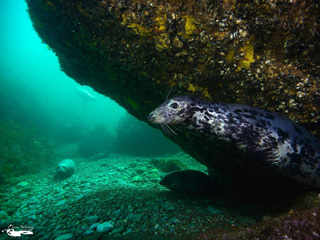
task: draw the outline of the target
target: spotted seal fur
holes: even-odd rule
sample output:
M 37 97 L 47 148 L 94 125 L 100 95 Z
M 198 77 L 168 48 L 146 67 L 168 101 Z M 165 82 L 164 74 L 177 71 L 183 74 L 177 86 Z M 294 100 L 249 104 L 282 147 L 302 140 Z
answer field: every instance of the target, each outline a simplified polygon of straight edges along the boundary
M 216 103 L 210 103 L 192 96 L 178 96 L 166 101 L 149 114 L 148 118 L 152 123 L 161 124 L 168 133 L 175 133 L 169 126 L 188 129 L 196 134 L 208 139 L 209 141 L 213 140 L 230 144 L 235 147 L 237 151 L 243 152 L 263 166 L 306 186 L 320 188 L 320 140 L 300 125 L 277 113 L 256 107 L 252 106 L 236 104 Z

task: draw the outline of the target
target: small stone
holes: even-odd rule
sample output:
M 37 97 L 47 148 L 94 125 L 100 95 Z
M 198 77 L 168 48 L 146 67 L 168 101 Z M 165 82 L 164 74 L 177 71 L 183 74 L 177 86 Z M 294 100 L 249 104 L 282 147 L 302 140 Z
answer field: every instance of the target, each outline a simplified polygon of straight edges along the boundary
M 54 205 L 56 206 L 60 206 L 65 204 L 66 202 L 66 200 L 63 200 L 59 201 L 59 202 Z
M 142 214 L 138 214 L 130 213 L 126 218 L 127 220 L 133 222 L 137 222 L 142 218 Z
M 73 238 L 73 235 L 71 233 L 68 233 L 61 235 L 56 238 L 55 240 L 69 240 Z
M 112 234 L 118 234 L 123 232 L 124 231 L 124 227 L 120 227 L 118 228 L 117 228 L 113 230 L 112 229 Z
M 154 173 L 159 173 L 159 170 L 157 169 L 152 169 L 148 171 L 149 174 Z
M 94 211 L 93 208 L 90 208 L 87 213 L 89 214 L 93 212 Z
M 256 220 L 253 219 L 248 217 L 245 217 L 239 221 L 239 223 L 244 225 L 249 226 L 256 224 Z
M 211 214 L 215 214 L 215 215 L 219 214 L 223 214 L 223 211 L 219 209 L 215 208 L 214 207 L 210 205 L 210 206 L 207 207 L 207 209 Z
M 90 230 L 96 229 L 100 224 L 101 223 L 95 223 L 91 225 L 89 229 Z
M 41 240 L 45 240 L 50 239 L 50 235 L 46 235 L 48 234 L 45 235 L 38 239 Z
M 164 203 L 162 207 L 166 210 L 169 211 L 174 211 L 175 209 L 175 207 L 169 203 L 165 203 L 165 205 Z
M 169 223 L 174 224 L 176 224 L 180 221 L 175 217 L 174 217 L 170 219 L 169 222 Z
M 174 211 L 175 209 L 175 207 L 173 206 L 171 206 L 167 208 L 167 211 Z
M 135 176 L 132 180 L 132 182 L 141 182 L 143 180 L 141 176 L 139 175 Z
M 158 179 L 156 180 L 160 179 L 160 177 L 157 173 L 153 173 L 149 175 L 150 179 Z
M 86 230 L 84 234 L 87 235 L 89 235 L 95 232 L 94 230 Z
M 8 215 L 6 211 L 2 210 L 0 212 L 0 219 L 4 219 L 8 218 Z
M 28 198 L 28 194 L 27 193 L 23 193 L 19 195 L 21 196 L 19 197 L 24 198 Z
M 88 226 L 89 225 L 91 225 L 95 223 L 95 221 L 96 223 L 99 218 L 98 216 L 89 216 L 87 219 Z
M 29 183 L 24 181 L 19 183 L 18 182 L 17 186 L 22 187 L 28 186 L 29 184 Z
M 142 168 L 135 168 L 135 171 L 139 174 L 141 174 L 145 172 Z
M 108 232 L 112 230 L 114 226 L 113 225 L 111 222 L 103 222 L 105 223 L 101 223 L 97 228 L 97 232 Z
M 87 225 L 89 224 L 85 223 L 81 226 L 81 229 L 86 230 L 87 230 L 89 226 Z
M 84 197 L 85 196 L 81 194 L 77 196 L 75 200 L 76 201 L 78 201 Z

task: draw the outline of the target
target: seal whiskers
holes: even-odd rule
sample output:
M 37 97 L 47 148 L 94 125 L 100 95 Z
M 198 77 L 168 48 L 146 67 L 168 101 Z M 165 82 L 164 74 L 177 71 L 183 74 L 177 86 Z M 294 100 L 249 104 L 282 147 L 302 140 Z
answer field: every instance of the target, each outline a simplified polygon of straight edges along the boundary
M 164 132 L 168 134 L 169 135 L 177 135 L 175 131 L 171 128 L 170 127 L 168 124 L 164 123 L 160 124 L 160 125 Z

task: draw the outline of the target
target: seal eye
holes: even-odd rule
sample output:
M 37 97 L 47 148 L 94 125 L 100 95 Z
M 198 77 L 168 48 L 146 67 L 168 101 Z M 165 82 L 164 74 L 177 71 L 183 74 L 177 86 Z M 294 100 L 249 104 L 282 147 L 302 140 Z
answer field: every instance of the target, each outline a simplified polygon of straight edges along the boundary
M 178 104 L 177 103 L 174 103 L 170 104 L 170 107 L 174 109 L 177 109 L 178 108 Z

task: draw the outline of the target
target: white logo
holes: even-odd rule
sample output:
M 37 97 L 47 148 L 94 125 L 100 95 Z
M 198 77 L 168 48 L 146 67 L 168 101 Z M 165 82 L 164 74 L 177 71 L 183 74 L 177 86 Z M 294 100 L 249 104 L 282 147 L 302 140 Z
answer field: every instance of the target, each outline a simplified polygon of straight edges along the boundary
M 28 235 L 33 235 L 33 233 L 32 231 L 34 227 L 20 226 L 21 227 L 14 226 L 11 224 L 10 224 L 7 229 L 2 230 L 2 232 L 6 231 L 8 236 L 13 237 L 21 237 L 21 234 Z M 19 230 L 14 230 L 17 229 Z

